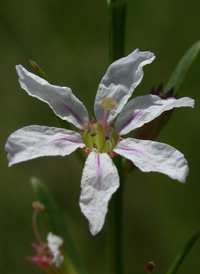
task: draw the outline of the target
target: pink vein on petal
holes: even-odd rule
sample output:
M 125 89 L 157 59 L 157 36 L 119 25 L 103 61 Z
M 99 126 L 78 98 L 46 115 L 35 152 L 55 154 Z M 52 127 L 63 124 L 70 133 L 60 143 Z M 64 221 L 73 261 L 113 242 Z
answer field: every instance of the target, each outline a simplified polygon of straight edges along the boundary
M 135 119 L 135 117 L 139 115 L 142 111 L 143 110 L 140 110 L 138 111 L 131 116 L 125 123 L 121 125 L 118 131 L 120 132 L 122 130 L 131 122 Z
M 66 103 L 59 99 L 56 99 L 56 101 L 67 109 L 75 118 L 80 124 L 84 126 L 84 123 L 80 117 L 74 112 L 72 108 L 67 105 Z
M 119 85 L 111 98 L 115 100 L 116 100 L 116 99 L 119 94 L 120 90 L 122 87 L 122 85 Z
M 61 137 L 63 138 L 58 138 L 54 140 L 53 139 L 50 143 L 49 141 L 49 145 L 51 143 L 63 141 L 68 141 L 74 143 L 81 143 L 81 142 L 77 140 L 73 140 L 65 137 Z
M 118 147 L 115 149 L 119 149 L 127 151 L 135 152 L 144 156 L 150 159 L 152 158 L 148 156 L 148 155 L 141 151 L 136 149 L 124 147 Z
M 97 154 L 97 167 L 98 179 L 98 183 L 99 189 L 100 191 L 100 187 L 101 175 L 101 171 L 100 160 L 100 156 L 101 155 Z

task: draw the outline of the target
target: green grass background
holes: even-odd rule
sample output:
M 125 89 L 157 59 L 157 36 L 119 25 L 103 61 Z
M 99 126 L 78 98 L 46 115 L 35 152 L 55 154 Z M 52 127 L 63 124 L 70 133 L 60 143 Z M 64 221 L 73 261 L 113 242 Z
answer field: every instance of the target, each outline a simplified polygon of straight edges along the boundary
M 85 104 L 91 116 L 93 116 L 93 103 L 98 85 L 108 66 L 108 39 L 107 8 L 105 0 L 31 0 L 27 1 L 1 0 L 0 5 L 0 131 L 0 274 L 23 274 L 42 273 L 39 269 L 27 261 L 24 257 L 35 254 L 30 244 L 35 240 L 31 225 L 33 194 L 30 183 L 30 177 L 35 176 L 45 181 L 59 205 L 64 212 L 79 250 L 90 274 L 105 274 L 106 257 L 105 253 L 106 237 L 105 229 L 95 237 L 90 235 L 87 222 L 81 213 L 78 205 L 82 167 L 73 154 L 67 157 L 46 157 L 19 164 L 8 169 L 4 145 L 8 136 L 14 131 L 24 126 L 35 124 L 59 127 L 59 121 L 50 108 L 39 100 L 29 97 L 19 86 L 14 66 L 19 63 L 34 73 L 27 60 L 32 59 L 39 63 L 45 71 L 53 84 L 70 86 L 77 97 Z M 135 169 L 126 182 L 124 197 L 124 265 L 126 274 L 132 273 L 137 274 L 144 273 L 143 266 L 149 261 L 154 261 L 156 265 L 155 273 L 165 273 L 170 264 L 187 239 L 199 229 L 200 223 L 199 141 L 200 135 L 199 117 L 200 89 L 200 56 L 193 63 L 178 96 L 190 96 L 196 100 L 196 109 L 176 109 L 169 123 L 156 140 L 172 145 L 184 153 L 189 163 L 190 171 L 186 184 L 181 184 L 161 174 L 155 173 L 143 173 Z M 179 60 L 190 46 L 200 38 L 200 2 L 196 0 L 190 1 L 185 0 L 167 1 L 146 0 L 138 1 L 127 0 L 128 7 L 127 16 L 126 55 L 138 47 L 142 51 L 148 50 L 155 53 L 156 59 L 152 64 L 145 67 L 144 79 L 133 95 L 147 94 L 153 86 L 157 86 L 162 80 L 166 81 Z M 178 273 L 200 273 L 200 242 L 197 242 Z M 44 238 L 46 233 L 41 224 L 41 233 Z

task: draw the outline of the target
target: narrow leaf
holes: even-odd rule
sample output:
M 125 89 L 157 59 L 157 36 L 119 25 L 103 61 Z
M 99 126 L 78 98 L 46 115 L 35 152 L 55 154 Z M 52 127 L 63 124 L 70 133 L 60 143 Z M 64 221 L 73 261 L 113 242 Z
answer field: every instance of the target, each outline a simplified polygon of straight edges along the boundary
M 39 76 L 48 81 L 49 81 L 47 76 L 43 70 L 41 68 L 35 61 L 31 60 L 29 60 L 29 61 L 32 66 L 37 72 L 39 75 Z
M 68 270 L 68 273 L 73 274 L 78 274 L 87 273 L 82 263 L 74 243 L 72 238 L 71 237 L 65 220 L 61 214 L 52 196 L 47 188 L 44 183 L 40 180 L 36 178 L 32 178 L 31 183 L 36 196 L 36 199 L 42 203 L 45 207 L 45 210 L 40 214 L 44 214 L 44 217 L 46 221 L 48 228 L 52 233 L 57 235 L 63 238 L 64 242 L 64 248 L 66 255 L 67 253 L 67 259 L 65 255 L 65 258 L 66 264 L 65 264 Z
M 170 78 L 164 89 L 164 92 L 168 92 L 173 86 L 176 93 L 180 87 L 189 68 L 192 63 L 197 56 L 200 50 L 200 41 L 198 41 L 190 48 L 182 58 L 175 69 Z
M 192 236 L 185 245 L 181 251 L 177 256 L 171 266 L 167 272 L 167 274 L 173 274 L 177 273 L 178 270 L 180 266 L 189 252 L 200 235 L 200 231 L 199 231 L 193 235 Z

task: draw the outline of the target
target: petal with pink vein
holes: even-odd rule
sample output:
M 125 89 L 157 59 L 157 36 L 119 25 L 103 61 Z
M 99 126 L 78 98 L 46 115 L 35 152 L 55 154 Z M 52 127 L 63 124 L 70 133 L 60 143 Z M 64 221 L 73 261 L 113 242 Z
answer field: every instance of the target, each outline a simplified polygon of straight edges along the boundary
M 41 126 L 33 125 L 35 126 L 28 126 L 20 129 L 16 131 L 10 135 L 5 146 L 8 156 L 9 166 L 21 162 L 40 157 L 45 156 L 63 156 L 68 155 L 75 151 L 78 148 L 82 148 L 86 145 L 82 141 L 81 135 L 77 132 L 60 128 Z
M 106 214 L 108 209 L 108 203 L 111 198 L 112 194 L 116 191 L 119 186 L 119 179 L 118 172 L 114 164 L 109 156 L 105 153 L 98 154 L 92 151 L 87 158 L 83 172 L 81 183 L 81 187 L 82 189 L 80 197 L 80 205 L 82 213 L 85 215 L 89 222 L 90 231 L 94 236 L 102 229 L 105 219 Z
M 167 99 L 162 99 L 155 95 L 147 95 L 143 96 L 139 96 L 129 101 L 121 112 L 118 116 L 116 120 L 115 127 L 120 135 L 124 135 L 135 129 L 140 127 L 146 123 L 151 121 L 160 115 L 165 111 L 172 110 L 170 109 L 181 107 L 194 107 L 194 100 L 188 97 L 184 97 L 179 99 L 176 99 L 172 97 Z
M 143 77 L 143 68 L 146 64 L 150 64 L 155 58 L 154 54 L 148 51 L 144 52 L 141 52 L 137 49 L 127 56 L 116 61 L 110 65 L 102 79 L 99 85 L 96 96 L 94 110 L 95 108 L 95 115 L 98 121 L 102 121 L 104 113 L 104 109 L 102 108 L 101 104 L 104 98 L 109 97 L 116 101 L 116 107 L 109 111 L 108 118 L 107 122 L 110 123 L 117 115 L 122 109 L 128 100 L 131 96 L 134 90 L 140 83 Z
M 187 161 L 182 153 L 177 150 L 171 146 L 166 144 L 152 141 L 134 139 L 132 138 L 129 138 L 122 140 L 114 150 L 114 152 L 132 161 L 134 165 L 138 167 L 141 171 L 146 172 L 154 171 L 155 172 L 159 172 L 167 175 L 173 179 L 176 179 L 181 182 L 185 182 L 189 170 Z
M 47 103 L 52 109 L 56 115 L 62 119 L 67 121 L 75 125 L 78 129 L 83 129 L 86 124 L 87 124 L 89 120 L 87 111 L 85 107 L 81 101 L 74 95 L 69 87 L 63 87 L 52 85 L 45 80 L 40 77 L 29 72 L 21 65 L 16 65 L 16 69 L 19 76 L 19 82 L 22 88 L 31 96 L 35 97 L 40 100 Z

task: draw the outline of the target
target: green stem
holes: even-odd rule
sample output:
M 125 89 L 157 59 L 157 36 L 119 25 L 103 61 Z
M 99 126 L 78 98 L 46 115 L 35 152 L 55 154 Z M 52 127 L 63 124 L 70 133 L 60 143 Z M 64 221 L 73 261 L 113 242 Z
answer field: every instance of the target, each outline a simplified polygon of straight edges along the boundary
M 110 203 L 108 217 L 107 241 L 108 251 L 108 268 L 107 270 L 109 274 L 123 274 L 122 249 L 122 204 L 124 180 L 124 176 L 122 170 L 122 161 L 121 157 L 116 157 L 114 160 L 119 173 L 120 181 L 120 187 L 113 197 Z M 108 0 L 108 7 L 109 29 L 109 64 L 120 58 L 124 56 L 125 42 L 125 32 L 126 10 L 126 5 L 125 0 Z
M 126 5 L 125 0 L 108 0 L 108 6 L 109 26 L 109 62 L 111 63 L 120 58 L 124 56 L 125 42 L 125 33 L 126 13 Z
M 197 232 L 191 236 L 192 237 L 188 240 L 183 248 L 177 256 L 173 262 L 170 268 L 167 272 L 167 274 L 173 274 L 177 273 L 178 270 L 182 263 L 193 246 L 200 235 L 200 231 Z
M 114 161 L 118 170 L 120 179 L 120 186 L 118 190 L 114 195 L 110 203 L 108 217 L 107 217 L 109 222 L 107 230 L 108 236 L 107 242 L 108 246 L 108 266 L 107 273 L 112 274 L 121 274 L 123 273 L 122 240 L 122 214 L 123 196 L 124 180 L 124 176 L 122 170 L 122 162 L 120 157 L 116 157 L 115 161 Z

